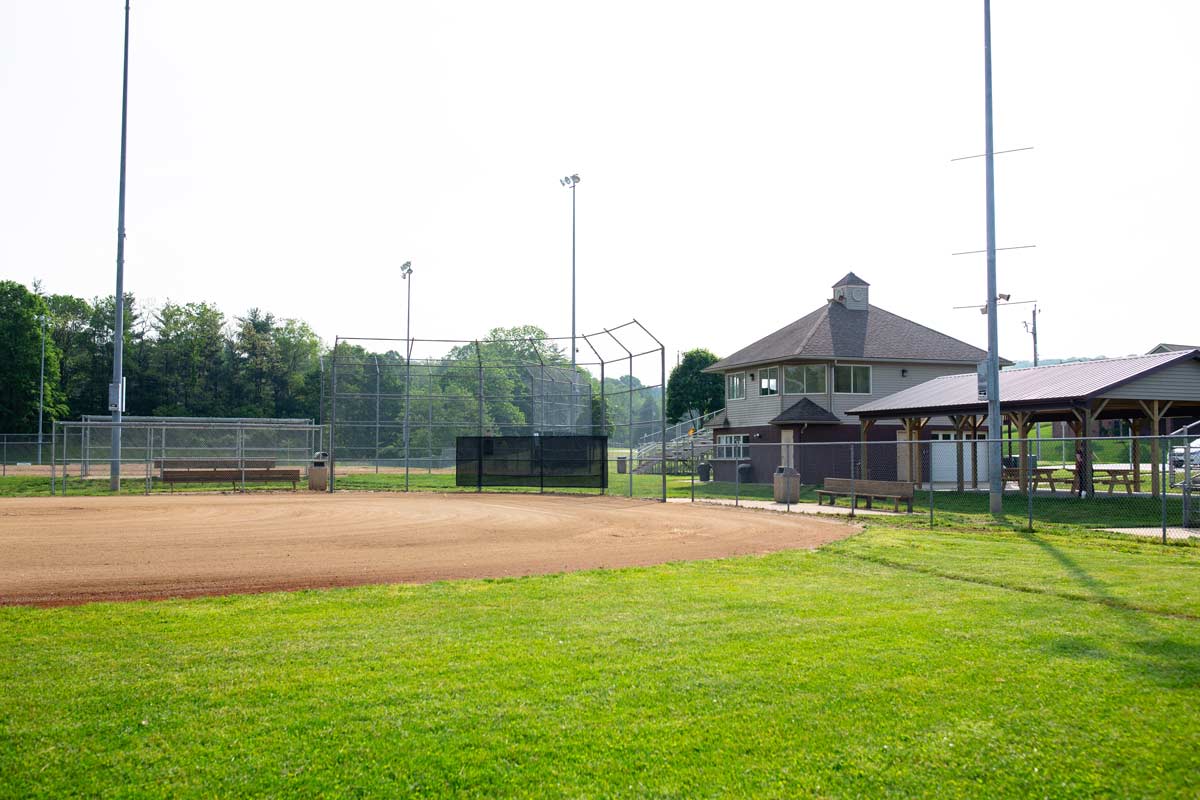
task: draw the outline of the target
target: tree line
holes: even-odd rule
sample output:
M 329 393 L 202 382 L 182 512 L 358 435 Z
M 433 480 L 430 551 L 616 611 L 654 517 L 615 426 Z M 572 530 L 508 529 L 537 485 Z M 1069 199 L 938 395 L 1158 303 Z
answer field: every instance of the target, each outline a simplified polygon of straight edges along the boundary
M 126 414 L 141 416 L 258 417 L 323 419 L 323 381 L 330 380 L 324 368 L 332 353 L 308 323 L 255 308 L 230 319 L 214 303 L 168 303 L 149 308 L 130 293 L 125 297 L 124 368 L 127 383 Z M 45 333 L 45 430 L 53 420 L 79 419 L 84 414 L 106 414 L 111 377 L 114 304 L 112 296 L 88 299 L 66 294 L 43 294 L 36 283 L 31 289 L 12 281 L 0 281 L 0 433 L 37 432 L 43 324 Z M 583 370 L 592 398 L 579 421 L 628 442 L 653 431 L 660 414 L 661 388 L 643 387 L 635 376 L 606 377 L 607 420 L 600 420 L 599 379 Z M 672 423 L 694 410 L 705 413 L 723 406 L 722 378 L 700 372 L 717 358 L 705 350 L 688 352 L 668 382 L 668 418 Z M 480 342 L 489 360 L 513 365 L 539 363 L 552 370 L 569 370 L 567 357 L 536 325 L 494 329 Z M 438 379 L 426 375 L 418 380 L 439 381 L 426 394 L 446 395 L 439 408 L 413 403 L 410 412 L 449 418 L 471 405 L 464 398 L 472 393 L 469 373 L 446 368 Z M 491 430 L 546 423 L 545 410 L 526 403 L 488 400 L 486 411 Z M 343 342 L 337 360 L 365 364 L 357 378 L 345 367 L 341 380 L 359 380 L 373 392 L 366 363 L 376 357 L 393 365 L 404 360 L 400 353 L 374 353 Z M 529 373 L 488 369 L 488 397 L 520 396 L 517 383 L 530 380 Z M 479 358 L 472 343 L 449 350 L 443 362 L 468 364 Z M 393 402 L 388 412 L 392 421 L 402 412 Z M 389 380 L 398 381 L 398 371 L 391 369 Z M 628 427 L 631 408 L 635 427 Z

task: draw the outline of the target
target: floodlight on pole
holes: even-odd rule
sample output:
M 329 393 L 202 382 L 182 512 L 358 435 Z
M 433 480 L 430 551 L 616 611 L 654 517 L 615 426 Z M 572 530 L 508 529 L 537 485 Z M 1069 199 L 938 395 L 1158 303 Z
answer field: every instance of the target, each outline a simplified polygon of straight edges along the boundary
M 579 174 L 573 174 L 560 179 L 560 184 L 565 187 L 571 189 L 572 203 L 571 229 L 572 233 L 571 260 L 571 363 L 573 372 L 576 366 L 576 214 L 575 189 L 580 181 Z
M 116 492 L 120 487 L 121 432 L 120 426 L 125 399 L 123 369 L 123 346 L 124 310 L 123 283 L 125 223 L 126 168 L 129 42 L 129 23 L 130 9 L 129 0 L 125 4 L 123 74 L 121 122 L 119 194 L 117 245 L 117 260 L 113 341 L 113 358 L 112 381 L 109 390 L 109 408 L 112 413 L 110 476 L 110 490 Z
M 576 347 L 576 194 L 575 189 L 580 180 L 579 175 L 575 173 L 560 179 L 560 184 L 571 190 L 571 344 L 571 350 L 572 386 L 570 408 L 572 433 L 577 420 L 575 405 L 578 392 L 577 356 Z
M 411 360 L 412 347 L 411 330 L 411 308 L 412 268 L 411 261 L 406 261 L 401 266 L 402 280 L 406 281 L 407 302 L 406 307 L 406 346 L 405 369 L 405 409 L 403 429 L 403 436 L 405 467 L 405 491 L 409 491 L 409 473 L 410 469 L 409 448 L 409 437 Z

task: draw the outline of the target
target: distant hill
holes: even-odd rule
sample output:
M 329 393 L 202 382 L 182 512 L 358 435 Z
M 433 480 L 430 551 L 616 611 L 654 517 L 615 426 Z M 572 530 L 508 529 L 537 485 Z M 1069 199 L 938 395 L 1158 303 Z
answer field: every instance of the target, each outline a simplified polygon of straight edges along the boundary
M 1044 359 L 1039 359 L 1039 366 L 1044 366 L 1067 363 L 1094 361 L 1107 359 L 1111 357 L 1104 355 L 1092 357 L 1072 357 L 1057 359 L 1052 358 Z M 1031 360 L 1022 360 L 1014 363 L 1011 368 L 1025 368 L 1035 366 Z

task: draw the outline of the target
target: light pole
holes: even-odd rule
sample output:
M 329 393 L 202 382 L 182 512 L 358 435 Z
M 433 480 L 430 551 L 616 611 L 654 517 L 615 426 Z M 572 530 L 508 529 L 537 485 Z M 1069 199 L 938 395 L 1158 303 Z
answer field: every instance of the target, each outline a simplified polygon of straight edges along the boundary
M 571 362 L 573 373 L 576 365 L 576 214 L 575 189 L 580 181 L 578 174 L 573 174 L 560 179 L 560 184 L 571 190 L 572 204 L 571 227 L 572 235 L 571 258 Z
M 570 423 L 572 434 L 575 430 L 576 418 L 575 402 L 578 391 L 577 381 L 576 350 L 576 194 L 575 189 L 580 180 L 579 174 L 573 174 L 560 179 L 560 184 L 571 190 L 571 230 L 572 234 L 571 255 L 571 357 L 572 379 L 570 411 L 571 419 Z
M 45 357 L 46 321 L 44 312 L 41 316 L 41 360 L 39 394 L 38 433 L 38 464 L 42 465 L 43 429 L 44 401 Z
M 125 2 L 123 77 L 121 125 L 119 195 L 116 286 L 115 291 L 115 313 L 113 339 L 113 358 L 112 383 L 109 388 L 109 408 L 112 414 L 110 477 L 110 491 L 119 491 L 120 485 L 121 432 L 120 426 L 124 401 L 123 380 L 123 280 L 125 225 L 127 112 L 128 102 L 129 20 L 130 7 L 129 0 Z
M 988 424 L 989 507 L 992 515 L 998 518 L 1003 516 L 1003 497 L 1000 400 L 998 340 L 995 209 L 991 37 L 990 0 L 983 0 L 984 16 L 985 142 L 985 167 L 988 346 L 986 373 Z
M 410 260 L 401 265 L 402 279 L 406 281 L 407 304 L 406 313 L 405 409 L 403 432 L 403 439 L 405 458 L 405 491 L 409 491 L 409 474 L 410 470 L 409 449 L 409 426 L 411 393 L 410 392 L 411 360 L 412 347 L 411 332 L 411 306 L 412 268 Z

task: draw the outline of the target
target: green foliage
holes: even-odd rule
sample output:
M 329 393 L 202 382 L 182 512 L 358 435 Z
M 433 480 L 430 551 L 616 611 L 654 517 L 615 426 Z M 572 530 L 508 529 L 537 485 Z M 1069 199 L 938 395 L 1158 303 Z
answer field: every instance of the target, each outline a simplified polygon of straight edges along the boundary
M 0 281 L 0 368 L 3 372 L 0 382 L 0 431 L 36 431 L 41 383 L 42 319 L 50 316 L 47 301 L 14 281 Z M 67 411 L 63 393 L 59 387 L 60 365 L 60 350 L 47 329 L 45 355 L 45 425 L 48 430 L 50 420 L 61 417 Z
M 718 374 L 707 374 L 702 371 L 718 361 L 717 356 L 707 349 L 698 348 L 685 352 L 681 361 L 671 372 L 667 386 L 667 418 L 670 423 L 680 422 L 691 410 L 703 415 L 724 407 L 724 378 Z

